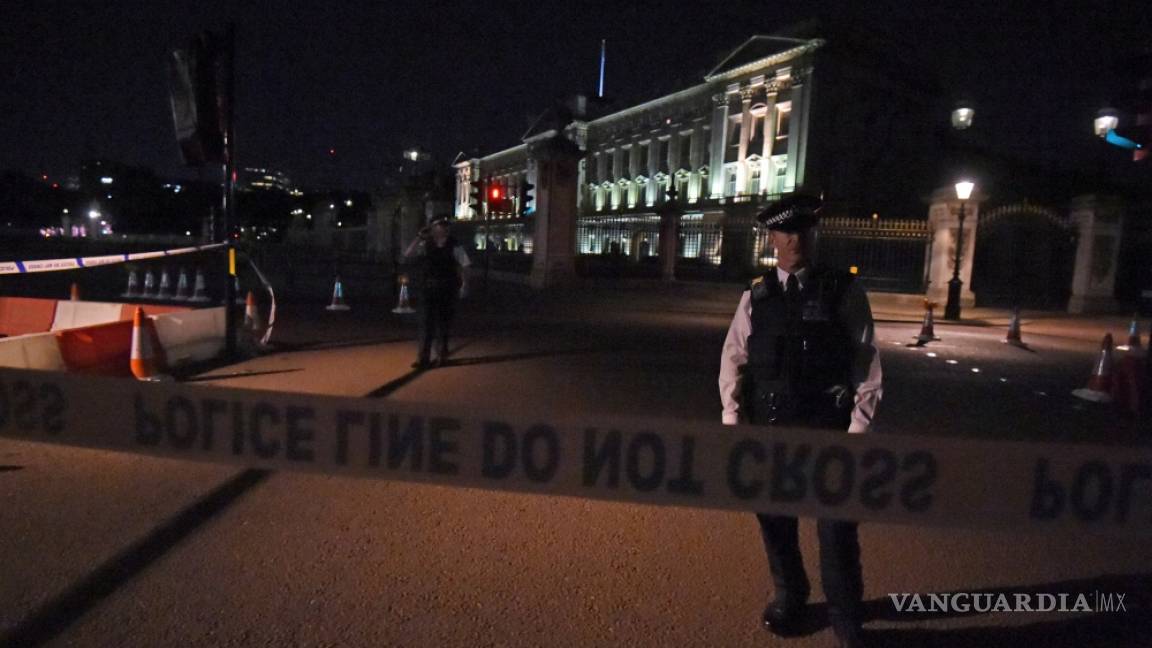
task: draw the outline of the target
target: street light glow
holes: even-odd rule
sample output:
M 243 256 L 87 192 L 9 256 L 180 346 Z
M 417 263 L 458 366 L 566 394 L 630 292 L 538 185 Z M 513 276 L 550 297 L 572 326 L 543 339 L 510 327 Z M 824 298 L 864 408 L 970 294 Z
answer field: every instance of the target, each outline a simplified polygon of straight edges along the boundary
M 1118 118 L 1116 110 L 1112 108 L 1102 108 L 1098 113 L 1094 121 L 1094 131 L 1095 135 L 1102 138 L 1106 136 L 1108 132 L 1114 130 L 1118 125 Z
M 951 118 L 951 123 L 954 129 L 959 130 L 963 130 L 969 128 L 972 124 L 975 112 L 973 108 L 966 104 L 961 104 L 952 111 Z
M 101 217 L 100 211 L 93 209 L 88 212 L 88 217 L 93 220 L 97 219 Z
M 956 193 L 959 200 L 965 201 L 969 199 L 974 188 L 974 183 L 966 180 L 965 181 L 957 182 L 955 186 Z

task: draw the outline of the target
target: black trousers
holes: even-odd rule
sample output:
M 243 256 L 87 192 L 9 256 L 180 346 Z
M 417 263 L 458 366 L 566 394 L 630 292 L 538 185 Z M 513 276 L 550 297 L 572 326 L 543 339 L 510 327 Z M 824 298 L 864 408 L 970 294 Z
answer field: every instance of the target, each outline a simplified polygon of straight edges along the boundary
M 829 519 L 819 519 L 817 523 L 820 552 L 820 570 L 824 593 L 829 606 L 829 618 L 834 622 L 858 623 L 862 621 L 862 605 L 863 587 L 857 522 Z M 787 605 L 801 604 L 807 601 L 810 591 L 810 585 L 804 567 L 799 545 L 797 518 L 789 516 L 757 514 L 777 599 Z M 770 412 L 754 389 L 744 395 L 752 424 L 768 424 Z M 824 427 L 847 429 L 847 412 L 832 412 L 824 416 L 807 416 L 807 423 Z M 799 424 L 795 419 L 790 424 Z
M 820 570 L 824 593 L 829 605 L 829 617 L 835 622 L 837 618 L 850 622 L 862 622 L 861 605 L 863 590 L 857 522 L 821 518 L 817 523 L 820 548 Z M 806 602 L 810 592 L 810 585 L 804 567 L 798 539 L 798 521 L 796 517 L 762 514 L 757 514 L 777 600 L 787 605 L 798 605 Z
M 418 304 L 420 332 L 418 361 L 429 362 L 432 345 L 436 344 L 436 356 L 442 360 L 447 360 L 450 328 L 454 314 L 459 291 L 458 283 L 454 280 L 450 281 L 437 281 L 429 280 L 424 285 Z

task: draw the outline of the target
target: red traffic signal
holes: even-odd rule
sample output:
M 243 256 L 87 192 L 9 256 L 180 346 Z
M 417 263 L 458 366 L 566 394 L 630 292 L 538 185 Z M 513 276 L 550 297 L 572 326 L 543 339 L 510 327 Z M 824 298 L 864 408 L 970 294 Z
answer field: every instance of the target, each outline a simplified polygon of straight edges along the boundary
M 500 186 L 493 186 L 490 191 L 490 197 L 491 201 L 499 201 L 502 197 L 503 193 Z

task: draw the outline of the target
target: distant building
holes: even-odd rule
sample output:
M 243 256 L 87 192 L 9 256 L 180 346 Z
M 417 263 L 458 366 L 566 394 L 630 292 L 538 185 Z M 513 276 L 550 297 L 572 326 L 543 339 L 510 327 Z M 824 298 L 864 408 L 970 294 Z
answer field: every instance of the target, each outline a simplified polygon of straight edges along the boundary
M 333 190 L 329 191 L 305 192 L 295 201 L 286 237 L 289 243 L 331 248 L 338 250 L 364 253 L 367 249 L 367 228 L 369 215 L 374 211 L 372 198 L 368 193 Z
M 280 171 L 263 168 L 249 168 L 241 168 L 237 175 L 237 189 L 241 191 L 279 191 L 285 193 L 292 193 L 295 189 L 287 175 Z
M 493 266 L 538 270 L 573 265 L 570 271 L 588 275 L 740 280 L 763 271 L 775 263 L 765 232 L 756 231 L 754 215 L 767 203 L 800 188 L 822 194 L 825 206 L 819 253 L 824 261 L 855 269 L 868 288 L 942 297 L 954 269 L 956 242 L 963 240 L 960 271 L 966 304 L 976 303 L 975 288 L 987 304 L 1095 310 L 1118 308 L 1114 294 L 1131 301 L 1139 282 L 1152 283 L 1152 273 L 1138 259 L 1152 255 L 1150 244 L 1120 245 L 1121 239 L 1147 240 L 1145 219 L 1123 217 L 1124 209 L 1107 196 L 1090 197 L 1111 187 L 1076 168 L 1058 173 L 1055 162 L 1016 158 L 979 124 L 961 131 L 949 122 L 955 99 L 929 73 L 905 61 L 891 46 L 811 23 L 780 35 L 754 36 L 733 50 L 696 85 L 634 105 L 615 108 L 584 96 L 549 110 L 512 147 L 485 155 L 460 156 L 454 163 L 454 214 L 471 245 Z M 542 184 L 537 153 L 558 136 L 580 151 L 574 186 L 574 219 L 542 217 L 521 204 L 521 186 Z M 572 258 L 526 263 L 515 258 L 534 255 L 545 238 L 573 242 Z M 962 238 L 953 183 L 974 172 L 979 188 L 966 205 Z M 489 183 L 478 212 L 469 206 L 474 181 Z M 989 195 L 981 179 L 998 179 L 999 195 Z M 552 237 L 555 227 L 574 228 L 572 236 Z M 996 270 L 999 258 L 1013 260 L 1011 271 Z M 1069 245 L 1074 240 L 1107 242 L 1099 246 Z M 983 259 L 986 270 L 973 275 L 973 263 Z M 1043 260 L 1043 266 L 1029 267 L 1024 259 Z M 1029 253 L 1011 255 L 1012 246 Z M 1147 199 L 1136 208 L 1148 211 Z
M 876 107 L 896 111 L 894 92 L 875 79 L 859 79 L 852 89 L 841 85 L 847 78 L 819 58 L 827 43 L 823 39 L 757 35 L 738 47 L 695 86 L 652 100 L 606 113 L 584 97 L 557 111 L 564 135 L 584 151 L 578 178 L 577 255 L 616 255 L 637 263 L 659 256 L 660 214 L 674 191 L 676 206 L 683 211 L 678 256 L 686 261 L 735 279 L 773 261 L 763 237 L 752 236 L 753 217 L 763 204 L 808 183 L 817 186 L 836 213 L 847 215 L 873 210 L 873 204 L 862 205 L 859 177 L 866 175 L 893 178 L 896 170 L 874 168 L 883 161 L 874 149 L 859 150 L 860 137 L 812 125 L 815 118 L 837 120 Z M 532 216 L 520 216 L 519 188 L 525 181 L 537 185 L 530 147 L 549 127 L 547 116 L 525 134 L 520 145 L 485 156 L 457 161 L 455 217 L 464 222 L 477 218 L 468 207 L 470 182 L 478 178 L 490 180 L 513 198 L 511 211 L 483 213 L 489 232 L 475 235 L 477 248 L 493 240 L 505 250 L 532 249 Z M 871 128 L 863 119 L 858 127 L 847 120 L 836 128 Z M 914 108 L 925 114 L 931 107 L 922 102 Z

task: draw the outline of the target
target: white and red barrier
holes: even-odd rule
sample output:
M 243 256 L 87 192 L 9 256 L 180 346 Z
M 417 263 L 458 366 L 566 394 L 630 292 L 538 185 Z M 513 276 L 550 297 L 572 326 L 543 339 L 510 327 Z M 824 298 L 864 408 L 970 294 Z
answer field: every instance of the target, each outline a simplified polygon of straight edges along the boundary
M 0 332 L 9 336 L 0 340 L 0 366 L 107 375 L 128 375 L 133 313 L 137 305 L 129 304 L 0 297 Z M 208 359 L 218 354 L 224 347 L 224 307 L 194 310 L 183 306 L 145 305 L 146 314 L 154 320 L 159 346 L 172 366 Z

